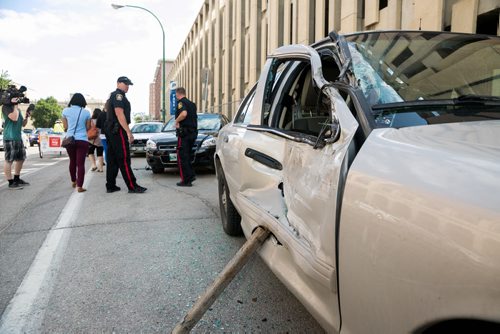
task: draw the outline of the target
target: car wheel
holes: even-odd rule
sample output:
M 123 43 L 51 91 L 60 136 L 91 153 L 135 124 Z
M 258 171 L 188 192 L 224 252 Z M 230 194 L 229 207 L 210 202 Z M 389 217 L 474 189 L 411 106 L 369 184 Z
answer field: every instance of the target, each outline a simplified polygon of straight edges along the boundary
M 241 221 L 241 217 L 234 206 L 230 198 L 229 188 L 228 188 L 223 171 L 219 164 L 217 164 L 218 174 L 218 186 L 219 204 L 221 216 L 222 224 L 224 230 L 226 234 L 233 236 L 237 236 L 242 235 Z
M 35 145 L 32 143 L 30 143 L 30 147 L 33 147 Z
M 164 172 L 164 168 L 153 167 L 152 170 L 153 173 L 156 174 L 160 174 Z

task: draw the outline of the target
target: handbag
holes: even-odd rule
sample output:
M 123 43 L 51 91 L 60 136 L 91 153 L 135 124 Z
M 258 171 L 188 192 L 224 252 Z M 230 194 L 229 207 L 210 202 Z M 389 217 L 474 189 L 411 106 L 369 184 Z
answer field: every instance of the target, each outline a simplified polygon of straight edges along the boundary
M 64 138 L 61 144 L 62 147 L 67 148 L 71 147 L 75 145 L 75 139 L 74 135 L 76 134 L 76 130 L 81 113 L 82 109 L 82 106 L 81 108 L 76 123 L 74 132 L 72 136 L 68 136 Z
M 97 138 L 99 134 L 98 130 L 94 122 L 91 122 L 91 126 L 89 130 L 87 130 L 87 135 L 89 140 L 93 140 Z
M 61 144 L 62 147 L 67 148 L 71 147 L 75 144 L 75 140 L 74 136 L 69 136 L 64 138 Z

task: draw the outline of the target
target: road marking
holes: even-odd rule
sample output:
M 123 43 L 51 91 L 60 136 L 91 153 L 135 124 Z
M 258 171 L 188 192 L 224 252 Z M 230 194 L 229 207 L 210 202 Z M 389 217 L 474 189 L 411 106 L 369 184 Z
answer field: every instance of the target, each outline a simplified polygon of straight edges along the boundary
M 0 333 L 37 333 L 41 331 L 41 326 L 57 274 L 58 273 L 71 232 L 71 229 L 65 227 L 71 226 L 76 220 L 86 193 L 73 192 L 58 218 L 56 224 L 52 227 L 23 280 L 16 293 L 8 305 L 0 320 Z M 84 187 L 88 184 L 92 178 L 93 174 L 89 171 L 85 176 Z
M 46 163 L 34 163 L 33 166 L 48 166 L 53 165 L 57 163 L 57 160 L 56 162 Z

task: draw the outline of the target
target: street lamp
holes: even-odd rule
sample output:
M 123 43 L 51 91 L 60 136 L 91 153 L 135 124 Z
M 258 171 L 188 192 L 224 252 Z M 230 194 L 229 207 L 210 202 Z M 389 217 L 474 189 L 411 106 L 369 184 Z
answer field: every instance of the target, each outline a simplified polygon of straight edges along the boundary
M 129 5 L 123 5 L 111 4 L 111 6 L 115 9 L 119 9 L 124 7 L 128 7 L 141 9 L 146 11 L 152 15 L 153 15 L 160 25 L 162 32 L 163 38 L 162 43 L 163 41 L 163 47 L 162 68 L 162 111 L 161 109 L 162 117 L 162 121 L 165 122 L 165 111 L 166 113 L 165 103 L 166 99 L 165 98 L 165 88 L 166 90 L 165 83 L 165 34 L 164 29 L 161 22 L 155 14 L 149 10 L 145 8 L 139 6 Z

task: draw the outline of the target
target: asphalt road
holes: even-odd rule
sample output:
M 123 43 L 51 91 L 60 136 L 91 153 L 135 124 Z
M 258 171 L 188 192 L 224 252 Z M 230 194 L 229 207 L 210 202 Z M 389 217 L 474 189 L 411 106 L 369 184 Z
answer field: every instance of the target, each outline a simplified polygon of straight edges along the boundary
M 175 187 L 179 175 L 174 171 L 156 175 L 145 169 L 144 157 L 133 158 L 133 167 L 139 184 L 148 188 L 146 194 L 128 194 L 122 180 L 117 180 L 123 191 L 111 194 L 105 192 L 105 173 L 86 172 L 86 193 L 77 193 L 70 187 L 67 157 L 51 154 L 39 159 L 38 148 L 30 148 L 22 177 L 32 185 L 21 190 L 8 190 L 2 173 L 0 187 L 0 333 L 145 333 L 170 332 L 246 240 L 225 235 L 220 225 L 216 177 L 208 171 L 198 171 L 197 180 L 192 188 Z M 254 256 L 196 326 L 192 332 L 239 332 L 322 333 L 322 329 L 307 311 L 267 268 L 258 256 Z M 0 165 L 3 172 L 3 152 L 0 152 Z

